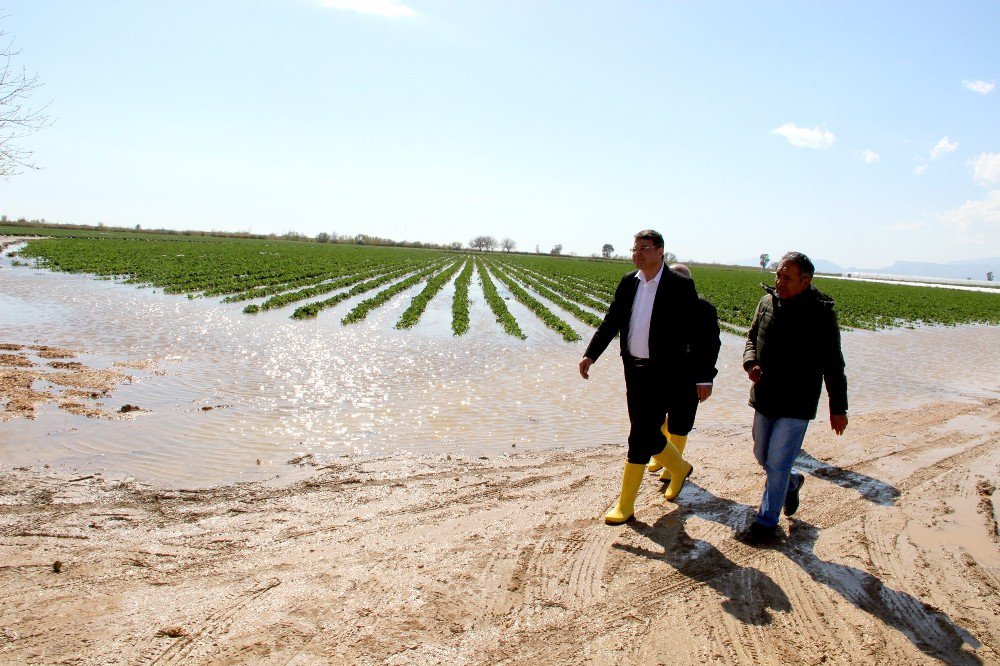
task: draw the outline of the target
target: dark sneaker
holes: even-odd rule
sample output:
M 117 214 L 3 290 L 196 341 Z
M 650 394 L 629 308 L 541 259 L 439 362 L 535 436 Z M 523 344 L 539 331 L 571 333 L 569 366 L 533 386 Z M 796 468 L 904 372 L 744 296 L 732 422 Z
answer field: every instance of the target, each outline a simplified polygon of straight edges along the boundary
M 784 514 L 791 517 L 797 510 L 799 506 L 799 492 L 804 482 L 804 475 L 796 472 L 791 475 L 788 492 L 787 490 L 784 506 Z
M 745 530 L 736 536 L 737 540 L 749 545 L 763 545 L 777 542 L 777 526 L 766 526 L 760 523 L 754 522 Z

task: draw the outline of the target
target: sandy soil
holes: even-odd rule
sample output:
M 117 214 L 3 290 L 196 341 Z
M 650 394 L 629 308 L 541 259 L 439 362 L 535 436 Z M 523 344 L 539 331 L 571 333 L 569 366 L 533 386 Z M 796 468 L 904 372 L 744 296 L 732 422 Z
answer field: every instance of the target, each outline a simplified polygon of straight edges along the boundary
M 807 474 L 799 514 L 782 522 L 786 538 L 774 547 L 754 548 L 733 539 L 757 503 L 763 476 L 751 458 L 748 426 L 696 431 L 687 448 L 696 471 L 675 504 L 663 501 L 657 477 L 650 475 L 640 492 L 635 523 L 606 527 L 599 518 L 616 495 L 624 449 L 619 445 L 471 460 L 443 456 L 355 461 L 313 469 L 307 480 L 280 488 L 256 483 L 190 491 L 169 491 L 93 476 L 75 478 L 22 469 L 0 470 L 0 662 L 96 664 L 176 663 L 597 664 L 1000 663 L 1000 555 L 994 487 L 1000 468 L 1000 400 L 940 404 L 910 410 L 855 416 L 842 439 L 814 423 L 799 467 Z

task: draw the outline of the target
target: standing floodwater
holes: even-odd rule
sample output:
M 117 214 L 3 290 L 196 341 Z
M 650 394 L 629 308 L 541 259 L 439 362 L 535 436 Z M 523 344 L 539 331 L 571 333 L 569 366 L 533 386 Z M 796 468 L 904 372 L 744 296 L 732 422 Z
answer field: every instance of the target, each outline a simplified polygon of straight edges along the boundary
M 599 381 L 583 382 L 576 369 L 586 342 L 566 343 L 512 300 L 507 303 L 528 336 L 523 342 L 502 333 L 482 300 L 472 302 L 469 334 L 456 338 L 450 331 L 451 284 L 434 299 L 417 327 L 401 332 L 392 327 L 420 285 L 374 312 L 362 323 L 344 326 L 339 321 L 358 299 L 350 299 L 310 321 L 292 321 L 284 310 L 244 316 L 241 304 L 222 304 L 216 299 L 190 299 L 85 276 L 14 267 L 6 256 L 0 274 L 0 343 L 54 345 L 79 351 L 76 361 L 98 369 L 122 362 L 131 380 L 118 386 L 104 402 L 112 412 L 127 403 L 144 409 L 117 420 L 73 415 L 53 404 L 40 405 L 33 420 L 18 418 L 0 423 L 0 464 L 64 466 L 180 486 L 202 485 L 285 474 L 288 460 L 311 452 L 315 461 L 341 456 L 444 453 L 472 456 L 502 454 L 516 448 L 580 447 L 622 442 L 627 433 L 621 364 L 614 354 L 606 354 L 591 372 Z M 1000 388 L 994 372 L 1000 365 L 1000 327 L 934 327 L 880 332 L 854 331 L 844 335 L 853 413 L 929 401 L 995 393 Z M 741 368 L 743 339 L 724 333 L 715 393 L 699 410 L 698 428 L 749 424 L 748 385 Z M 575 322 L 585 341 L 593 331 Z M 690 439 L 697 447 L 697 428 Z

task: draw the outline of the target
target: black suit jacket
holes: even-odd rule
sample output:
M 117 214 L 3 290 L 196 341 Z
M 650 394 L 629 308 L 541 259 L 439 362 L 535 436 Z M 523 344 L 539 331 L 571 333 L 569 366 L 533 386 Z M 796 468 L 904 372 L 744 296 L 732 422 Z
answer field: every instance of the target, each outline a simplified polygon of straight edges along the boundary
M 714 343 L 710 338 L 710 328 L 701 324 L 704 315 L 692 280 L 670 269 L 665 267 L 655 295 L 651 316 L 649 336 L 650 359 L 654 367 L 672 381 L 711 382 L 717 373 L 714 367 L 718 352 L 718 329 L 716 324 Z M 595 333 L 584 356 L 596 361 L 617 334 L 620 338 L 621 356 L 630 357 L 627 344 L 628 332 L 634 299 L 638 289 L 637 270 L 624 275 L 616 290 L 615 295 L 603 322 Z M 709 352 L 714 347 L 714 355 Z

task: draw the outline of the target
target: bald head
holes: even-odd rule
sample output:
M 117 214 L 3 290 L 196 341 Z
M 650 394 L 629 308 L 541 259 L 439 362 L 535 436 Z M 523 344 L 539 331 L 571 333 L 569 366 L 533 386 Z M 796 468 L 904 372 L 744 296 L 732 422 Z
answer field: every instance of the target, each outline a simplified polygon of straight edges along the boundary
M 692 277 L 689 269 L 686 265 L 679 263 L 673 263 L 669 268 L 683 275 L 688 278 Z

